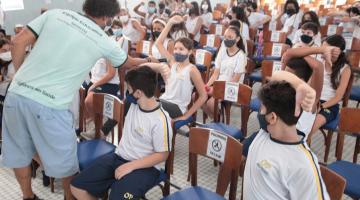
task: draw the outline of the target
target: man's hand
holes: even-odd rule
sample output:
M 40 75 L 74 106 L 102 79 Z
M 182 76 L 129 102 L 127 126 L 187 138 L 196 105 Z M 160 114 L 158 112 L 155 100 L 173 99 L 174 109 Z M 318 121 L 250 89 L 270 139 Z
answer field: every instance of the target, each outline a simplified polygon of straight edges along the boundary
M 132 172 L 134 169 L 131 162 L 130 162 L 123 164 L 116 169 L 115 172 L 115 179 L 119 180 L 126 175 Z
M 304 83 L 302 84 L 300 84 L 296 89 L 296 101 L 295 116 L 299 116 L 300 114 L 301 108 L 305 111 L 310 112 L 312 109 L 315 102 L 316 97 L 316 93 L 314 89 L 311 88 L 308 84 Z

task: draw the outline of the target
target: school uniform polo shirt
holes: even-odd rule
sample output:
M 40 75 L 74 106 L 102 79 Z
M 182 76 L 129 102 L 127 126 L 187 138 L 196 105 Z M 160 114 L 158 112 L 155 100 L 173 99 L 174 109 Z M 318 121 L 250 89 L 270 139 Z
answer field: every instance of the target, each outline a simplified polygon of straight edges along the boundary
M 37 38 L 36 42 L 30 54 L 25 60 L 16 74 L 10 87 L 9 91 L 31 99 L 46 106 L 57 109 L 68 109 L 72 100 L 92 66 L 101 58 L 105 58 L 109 60 L 113 66 L 118 67 L 126 61 L 127 55 L 115 41 L 110 39 L 102 29 L 92 20 L 78 13 L 69 10 L 55 9 L 47 12 L 30 22 L 27 26 Z
M 297 199 L 326 200 L 330 199 L 320 172 L 320 168 L 316 157 L 311 151 L 304 140 L 296 143 L 287 143 L 271 138 L 270 134 L 261 129 L 250 146 L 244 174 L 244 200 L 263 200 L 272 199 L 285 200 L 290 199 L 295 200 Z M 298 134 L 304 136 L 300 131 Z
M 157 152 L 170 152 L 171 148 L 172 134 L 173 136 L 171 125 L 171 119 L 168 114 L 160 105 L 153 110 L 148 111 L 140 108 L 138 104 L 131 104 L 131 105 L 126 115 L 123 131 L 123 134 L 115 153 L 124 159 L 130 161 L 137 160 L 145 157 Z

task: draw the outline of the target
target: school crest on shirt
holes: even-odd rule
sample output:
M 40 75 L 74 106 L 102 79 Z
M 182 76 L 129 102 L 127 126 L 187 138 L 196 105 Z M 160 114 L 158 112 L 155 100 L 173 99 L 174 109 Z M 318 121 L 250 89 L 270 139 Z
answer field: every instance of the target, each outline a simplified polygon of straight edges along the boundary
M 256 164 L 258 165 L 258 166 L 266 170 L 271 168 L 272 166 L 270 162 L 266 160 L 262 160 Z

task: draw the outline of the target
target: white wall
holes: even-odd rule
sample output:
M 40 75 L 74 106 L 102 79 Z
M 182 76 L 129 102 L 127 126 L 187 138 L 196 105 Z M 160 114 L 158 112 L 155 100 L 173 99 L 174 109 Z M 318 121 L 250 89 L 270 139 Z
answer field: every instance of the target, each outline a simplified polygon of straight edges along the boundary
M 40 15 L 40 10 L 42 7 L 46 7 L 50 9 L 54 8 L 58 8 L 69 9 L 79 12 L 81 12 L 84 0 L 24 0 L 24 10 L 12 11 L 5 11 L 5 22 L 4 26 L 7 34 L 13 34 L 13 28 L 15 24 L 22 24 L 26 25 L 28 23 L 33 19 Z M 127 3 L 127 8 L 129 9 L 131 14 L 135 16 L 136 15 L 132 12 L 133 8 L 142 0 L 118 0 L 123 8 Z M 211 0 L 213 8 L 217 3 L 227 3 L 231 0 Z M 200 4 L 201 0 L 195 0 Z M 187 2 L 191 2 L 191 0 L 187 0 Z

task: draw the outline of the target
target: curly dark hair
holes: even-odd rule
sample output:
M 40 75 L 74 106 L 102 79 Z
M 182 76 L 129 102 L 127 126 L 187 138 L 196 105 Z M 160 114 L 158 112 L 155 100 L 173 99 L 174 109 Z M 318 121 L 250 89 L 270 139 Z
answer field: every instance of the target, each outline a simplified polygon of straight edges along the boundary
M 83 5 L 83 11 L 88 15 L 92 17 L 97 17 L 95 18 L 104 17 L 113 17 L 120 12 L 120 6 L 117 0 L 86 0 Z

